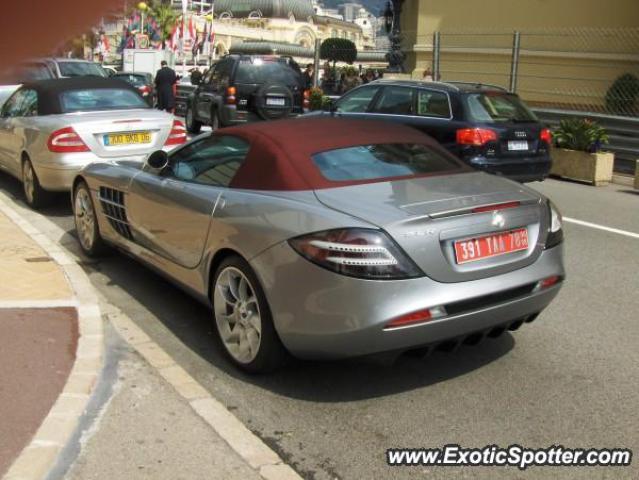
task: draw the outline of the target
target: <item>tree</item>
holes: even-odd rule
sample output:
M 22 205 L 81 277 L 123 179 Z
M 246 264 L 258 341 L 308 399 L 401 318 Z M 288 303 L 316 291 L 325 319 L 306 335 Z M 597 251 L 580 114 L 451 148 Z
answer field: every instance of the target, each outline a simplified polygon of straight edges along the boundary
M 607 92 L 605 99 L 608 111 L 617 115 L 622 115 L 633 116 L 639 114 L 639 105 L 637 101 L 639 98 L 639 78 L 630 73 L 625 73 L 616 79 Z
M 170 37 L 179 19 L 179 13 L 172 7 L 170 3 L 158 2 L 154 2 L 149 8 L 149 14 L 153 16 L 158 24 L 160 39 L 162 43 L 162 48 L 166 48 L 166 42 Z
M 337 61 L 353 64 L 357 56 L 357 49 L 354 43 L 348 39 L 338 38 L 328 38 L 321 43 L 320 50 L 320 55 L 321 59 L 328 60 L 333 62 L 333 69 Z

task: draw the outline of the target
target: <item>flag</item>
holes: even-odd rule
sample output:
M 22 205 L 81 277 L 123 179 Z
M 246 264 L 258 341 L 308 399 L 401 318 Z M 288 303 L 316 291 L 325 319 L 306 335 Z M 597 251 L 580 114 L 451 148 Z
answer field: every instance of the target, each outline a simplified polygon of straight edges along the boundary
M 98 52 L 104 55 L 108 54 L 110 50 L 110 43 L 108 37 L 103 33 L 101 33 L 97 48 Z
M 196 40 L 197 42 L 197 37 L 193 20 L 193 19 L 192 15 L 189 20 L 189 24 L 188 29 L 189 38 L 195 42 Z
M 173 30 L 169 38 L 168 44 L 168 48 L 174 52 L 175 52 L 179 49 L 180 43 L 180 27 L 181 26 L 177 25 L 173 28 Z

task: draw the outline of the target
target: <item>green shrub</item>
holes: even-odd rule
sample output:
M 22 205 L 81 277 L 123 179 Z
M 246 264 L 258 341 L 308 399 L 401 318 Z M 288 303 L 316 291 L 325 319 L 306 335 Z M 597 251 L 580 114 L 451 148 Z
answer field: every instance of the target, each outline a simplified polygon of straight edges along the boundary
M 340 38 L 328 38 L 321 43 L 320 50 L 320 55 L 321 59 L 332 61 L 334 66 L 336 62 L 343 62 L 351 64 L 357 59 L 357 49 L 355 44 L 351 40 Z
M 604 128 L 589 119 L 577 118 L 562 120 L 559 127 L 553 132 L 553 136 L 558 147 L 574 150 L 589 152 L 596 152 L 601 148 L 602 144 L 608 143 L 608 135 Z
M 323 96 L 324 98 L 323 91 L 319 88 L 315 87 L 310 90 L 309 105 L 310 110 L 321 110 L 323 106 Z
M 607 109 L 612 113 L 619 115 L 639 115 L 639 107 L 636 102 L 639 98 L 639 78 L 632 74 L 626 73 L 617 78 L 607 92 L 605 98 Z

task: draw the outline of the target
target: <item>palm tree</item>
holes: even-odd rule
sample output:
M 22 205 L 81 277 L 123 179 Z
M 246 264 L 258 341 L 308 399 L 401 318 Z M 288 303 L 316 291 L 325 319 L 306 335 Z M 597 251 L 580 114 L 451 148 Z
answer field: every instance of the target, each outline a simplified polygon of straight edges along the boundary
M 162 48 L 166 48 L 166 42 L 170 37 L 179 19 L 179 13 L 173 8 L 169 2 L 161 1 L 154 1 L 149 7 L 149 12 L 155 19 L 158 25 L 159 29 L 160 38 L 162 42 Z

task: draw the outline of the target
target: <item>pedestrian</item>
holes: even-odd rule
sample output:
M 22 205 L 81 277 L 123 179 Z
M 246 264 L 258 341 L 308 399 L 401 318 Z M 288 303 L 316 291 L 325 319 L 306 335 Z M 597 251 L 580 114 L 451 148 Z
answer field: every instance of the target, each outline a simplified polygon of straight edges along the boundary
M 430 68 L 426 68 L 424 72 L 423 73 L 423 81 L 429 82 L 433 81 L 433 77 L 432 72 Z
M 305 70 L 303 73 L 304 85 L 305 90 L 306 89 L 311 89 L 314 85 L 314 66 L 312 63 L 308 63 Z
M 369 70 L 366 72 L 365 81 L 364 83 L 369 83 L 375 80 L 376 79 L 374 74 L 372 70 Z
M 336 85 L 335 90 L 338 95 L 342 95 L 346 90 L 346 74 L 347 73 L 343 72 L 340 75 L 339 80 Z
M 167 62 L 163 60 L 161 63 L 161 67 L 156 74 L 155 80 L 155 84 L 157 95 L 157 103 L 158 109 L 172 113 L 175 106 L 175 101 L 174 86 L 177 81 L 177 77 L 175 71 L 168 66 Z
M 360 85 L 361 81 L 358 75 L 356 70 L 354 68 L 350 68 L 346 70 L 346 75 L 342 74 L 342 94 Z

